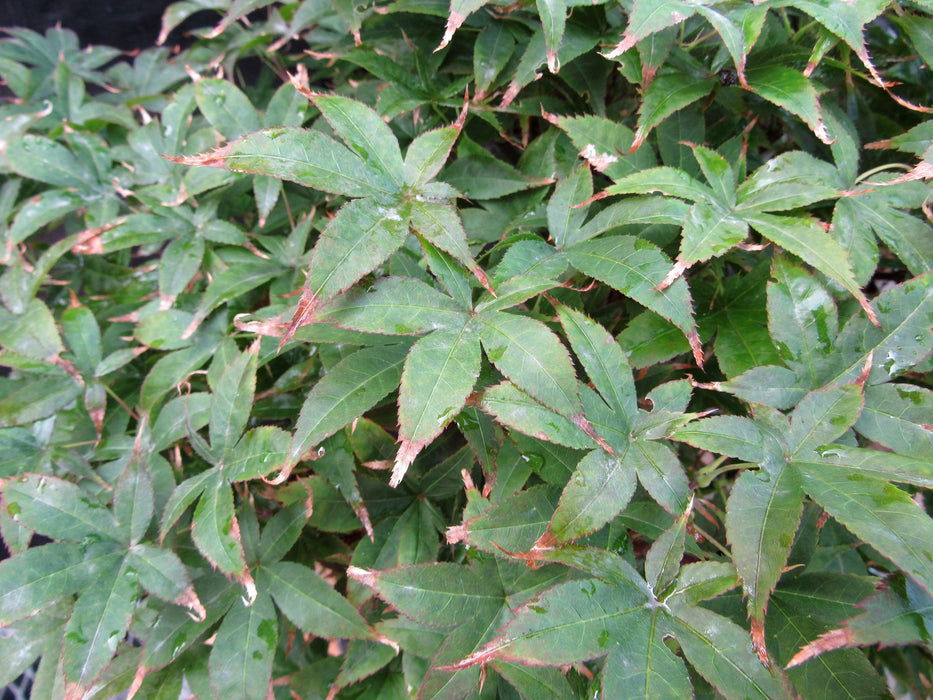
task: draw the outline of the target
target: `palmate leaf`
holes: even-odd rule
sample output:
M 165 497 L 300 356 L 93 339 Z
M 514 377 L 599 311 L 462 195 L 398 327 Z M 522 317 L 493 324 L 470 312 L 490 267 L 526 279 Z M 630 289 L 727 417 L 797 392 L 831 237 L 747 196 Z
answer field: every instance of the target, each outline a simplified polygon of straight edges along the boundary
M 534 597 L 518 610 L 500 636 L 448 668 L 453 671 L 504 660 L 534 665 L 566 665 L 611 654 L 618 664 L 604 666 L 604 692 L 617 687 L 626 677 L 636 680 L 624 694 L 633 697 L 674 697 L 673 693 L 691 688 L 686 668 L 662 643 L 663 637 L 675 635 L 690 662 L 727 697 L 787 698 L 786 691 L 754 656 L 744 630 L 716 614 L 687 604 L 681 594 L 668 598 L 666 607 L 659 605 L 642 578 L 626 563 L 606 551 L 569 548 L 545 553 L 543 558 L 561 560 L 599 576 L 560 583 Z
M 564 566 L 546 566 L 532 571 L 520 563 L 497 559 L 491 559 L 484 562 L 473 562 L 467 566 L 451 564 L 430 564 L 407 566 L 380 571 L 372 571 L 351 567 L 348 572 L 350 576 L 375 591 L 377 595 L 413 621 L 430 628 L 448 629 L 447 638 L 434 658 L 418 693 L 425 697 L 463 697 L 475 691 L 478 674 L 476 669 L 446 669 L 445 664 L 453 663 L 476 649 L 495 635 L 496 630 L 513 616 L 512 610 L 539 592 L 574 575 Z M 548 678 L 549 674 L 538 675 L 530 671 L 540 681 Z M 524 685 L 531 679 L 516 677 L 516 681 Z M 562 691 L 568 686 L 552 679 Z

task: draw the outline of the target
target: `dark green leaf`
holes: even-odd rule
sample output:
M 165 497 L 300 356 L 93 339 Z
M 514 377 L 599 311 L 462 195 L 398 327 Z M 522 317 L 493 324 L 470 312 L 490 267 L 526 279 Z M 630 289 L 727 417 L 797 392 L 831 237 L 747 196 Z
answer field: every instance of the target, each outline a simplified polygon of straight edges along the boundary
M 211 652 L 209 664 L 211 684 L 218 697 L 248 700 L 266 696 L 271 679 L 272 667 L 279 638 L 278 621 L 272 601 L 268 594 L 260 594 L 250 606 L 238 602 L 234 603 L 218 629 Z
M 285 616 L 306 633 L 329 638 L 371 639 L 373 635 L 368 625 L 351 604 L 320 576 L 304 566 L 289 562 L 279 562 L 265 565 L 257 571 L 257 582 L 262 589 L 270 592 Z

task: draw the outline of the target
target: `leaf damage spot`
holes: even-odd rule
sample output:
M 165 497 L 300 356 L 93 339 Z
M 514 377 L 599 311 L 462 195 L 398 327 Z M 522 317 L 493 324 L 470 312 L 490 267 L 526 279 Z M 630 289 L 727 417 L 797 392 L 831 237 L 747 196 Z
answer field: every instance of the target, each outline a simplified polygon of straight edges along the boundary
M 619 160 L 617 155 L 606 153 L 599 153 L 594 144 L 588 142 L 579 155 L 587 160 L 591 166 L 599 172 L 603 172 L 611 165 Z

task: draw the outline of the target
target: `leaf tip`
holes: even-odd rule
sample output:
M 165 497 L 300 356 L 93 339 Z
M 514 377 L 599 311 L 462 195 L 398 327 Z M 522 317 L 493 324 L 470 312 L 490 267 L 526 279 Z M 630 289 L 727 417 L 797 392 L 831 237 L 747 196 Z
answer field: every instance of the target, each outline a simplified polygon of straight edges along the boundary
M 389 483 L 391 487 L 396 488 L 401 482 L 409 467 L 416 457 L 424 447 L 424 443 L 416 441 L 410 441 L 404 438 L 396 456 L 395 461 Z
M 376 572 L 351 565 L 347 569 L 347 576 L 367 587 L 374 588 L 376 584 L 377 578 Z
M 803 647 L 793 656 L 785 667 L 786 670 L 795 667 L 825 652 L 847 647 L 855 646 L 855 641 L 853 633 L 849 628 L 839 628 L 825 633 Z

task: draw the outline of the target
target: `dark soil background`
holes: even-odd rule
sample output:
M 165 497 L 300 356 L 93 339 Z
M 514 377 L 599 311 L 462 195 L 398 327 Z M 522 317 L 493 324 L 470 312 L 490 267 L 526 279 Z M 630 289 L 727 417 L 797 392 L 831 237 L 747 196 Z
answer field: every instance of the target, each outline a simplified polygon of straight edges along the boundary
M 153 45 L 158 37 L 163 12 L 172 0 L 118 0 L 90 2 L 86 0 L 0 0 L 0 27 L 25 27 L 41 33 L 57 24 L 75 31 L 83 44 L 105 44 L 128 51 Z

